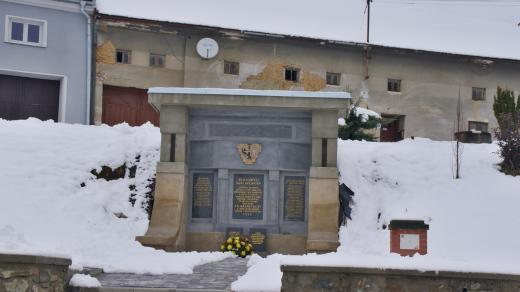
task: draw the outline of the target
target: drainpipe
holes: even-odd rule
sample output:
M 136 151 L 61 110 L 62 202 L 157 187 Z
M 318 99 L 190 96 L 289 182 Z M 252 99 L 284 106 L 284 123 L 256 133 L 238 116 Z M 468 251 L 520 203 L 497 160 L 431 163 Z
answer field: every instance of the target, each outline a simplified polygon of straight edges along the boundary
M 86 125 L 90 125 L 91 90 L 91 47 L 92 43 L 91 22 L 91 18 L 89 14 L 85 11 L 86 1 L 80 1 L 81 9 L 81 13 L 86 17 L 87 21 L 87 52 L 86 56 L 87 68 L 87 76 L 86 91 L 87 95 L 86 114 Z

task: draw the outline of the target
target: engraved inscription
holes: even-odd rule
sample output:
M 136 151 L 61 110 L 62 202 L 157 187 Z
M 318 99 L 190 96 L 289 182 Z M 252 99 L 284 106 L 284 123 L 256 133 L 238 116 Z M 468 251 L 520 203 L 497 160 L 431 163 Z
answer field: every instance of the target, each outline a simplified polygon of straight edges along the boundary
M 193 176 L 192 204 L 192 218 L 212 218 L 213 208 L 213 193 L 214 189 L 213 182 L 213 174 L 205 173 L 194 173 Z
M 256 252 L 265 252 L 266 250 L 266 246 L 267 230 L 264 228 L 251 228 L 250 231 L 250 236 L 251 242 L 253 246 L 253 250 Z
M 233 197 L 233 208 L 232 219 L 252 219 L 259 220 L 263 219 L 263 187 L 264 177 L 263 175 L 243 174 L 234 174 Z
M 305 198 L 306 182 L 306 178 L 302 176 L 286 176 L 284 182 L 284 220 L 291 221 L 304 221 L 305 215 Z

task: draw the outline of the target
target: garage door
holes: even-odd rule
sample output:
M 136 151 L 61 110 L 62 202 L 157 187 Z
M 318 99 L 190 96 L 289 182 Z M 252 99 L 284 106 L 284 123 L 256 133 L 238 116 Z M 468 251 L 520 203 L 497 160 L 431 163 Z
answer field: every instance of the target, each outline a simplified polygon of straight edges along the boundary
M 24 119 L 31 117 L 35 117 L 42 120 L 46 120 L 50 119 L 57 121 L 58 117 L 59 99 L 60 81 L 54 80 L 47 80 L 14 76 L 6 75 L 0 75 L 0 118 L 9 120 Z
M 125 122 L 132 126 L 139 126 L 149 121 L 159 127 L 159 114 L 149 105 L 147 91 L 142 89 L 122 87 L 104 85 L 103 90 L 102 122 L 109 125 L 113 125 Z

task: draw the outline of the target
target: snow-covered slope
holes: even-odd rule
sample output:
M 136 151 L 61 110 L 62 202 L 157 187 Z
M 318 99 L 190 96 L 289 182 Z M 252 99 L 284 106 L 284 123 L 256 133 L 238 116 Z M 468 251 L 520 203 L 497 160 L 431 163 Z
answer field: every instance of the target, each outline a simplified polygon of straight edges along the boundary
M 250 260 L 247 274 L 233 284 L 233 288 L 239 291 L 278 291 L 281 284 L 280 264 L 301 264 L 343 266 L 406 268 L 424 270 L 444 270 L 490 272 L 520 274 L 520 234 L 516 231 L 520 225 L 520 177 L 506 176 L 497 170 L 496 144 L 465 144 L 462 155 L 462 179 L 454 180 L 452 172 L 452 143 L 415 138 L 393 143 L 339 141 L 338 154 L 341 180 L 355 191 L 352 221 L 339 232 L 341 245 L 337 252 L 323 255 L 288 256 L 272 255 L 265 259 L 255 256 Z M 431 226 L 428 235 L 428 255 L 409 258 L 389 253 L 389 230 L 382 228 L 393 219 L 421 219 Z
M 195 265 L 223 258 L 223 253 L 169 253 L 142 246 L 134 240 L 135 236 L 144 234 L 148 224 L 147 215 L 140 206 L 147 190 L 148 178 L 154 174 L 158 153 L 160 134 L 158 128 L 148 125 L 133 128 L 126 125 L 119 125 L 114 127 L 59 124 L 32 119 L 24 121 L 8 121 L 0 120 L 0 252 L 61 255 L 72 257 L 74 269 L 84 266 L 103 268 L 107 271 L 159 273 L 190 273 Z M 130 165 L 136 161 L 136 156 L 140 156 L 135 178 L 127 178 L 111 181 L 95 180 L 90 171 L 105 165 L 114 168 L 126 163 Z M 129 203 L 130 185 L 136 185 L 135 208 Z M 113 214 L 123 212 L 128 218 L 118 218 Z
M 520 20 L 520 3 L 507 0 L 375 0 L 371 6 L 371 26 L 370 39 L 371 43 L 380 45 L 414 49 L 481 56 L 507 58 L 520 60 L 520 29 L 517 25 Z M 185 0 L 96 0 L 98 11 L 105 14 L 173 22 L 213 26 L 234 29 L 272 33 L 331 40 L 364 43 L 366 39 L 366 0 L 337 0 L 315 1 L 287 0 L 282 1 L 272 0 L 255 1 L 229 0 L 224 1 L 204 0 L 191 1 Z
M 232 285 L 237 290 L 279 290 L 281 275 L 279 264 L 286 263 L 349 266 L 415 268 L 423 270 L 461 270 L 520 274 L 520 234 L 516 231 L 520 223 L 520 177 L 505 176 L 497 170 L 497 149 L 495 144 L 464 145 L 461 180 L 452 180 L 452 143 L 415 138 L 393 143 L 339 141 L 338 154 L 341 180 L 355 191 L 353 218 L 340 233 L 341 246 L 336 253 L 323 255 L 251 257 L 248 273 Z M 25 121 L 0 121 L 0 252 L 58 254 L 72 257 L 74 267 L 88 266 L 101 267 L 108 271 L 165 273 L 189 273 L 195 265 L 226 257 L 221 253 L 167 253 L 140 246 L 133 238 L 145 232 L 148 222 L 146 214 L 139 206 L 144 199 L 148 177 L 155 172 L 160 136 L 159 129 L 149 125 L 133 128 L 123 124 L 115 127 L 59 124 L 32 119 Z M 391 219 L 423 219 L 430 225 L 428 240 L 428 255 L 405 258 L 389 254 L 389 231 L 383 228 Z M 124 163 L 131 164 L 139 154 L 140 160 L 136 177 L 110 181 L 94 180 L 90 170 L 105 165 L 116 167 Z M 137 185 L 136 207 L 132 207 L 128 200 L 130 183 Z M 117 218 L 114 213 L 123 212 L 128 218 Z

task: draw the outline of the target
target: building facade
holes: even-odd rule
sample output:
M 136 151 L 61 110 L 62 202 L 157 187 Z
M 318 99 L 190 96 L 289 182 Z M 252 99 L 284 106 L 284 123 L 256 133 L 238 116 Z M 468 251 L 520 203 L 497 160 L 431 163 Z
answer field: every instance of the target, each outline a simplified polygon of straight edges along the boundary
M 34 117 L 44 120 L 51 119 L 58 122 L 79 123 L 84 124 L 90 122 L 90 85 L 89 80 L 90 50 L 89 35 L 92 31 L 91 21 L 94 8 L 94 1 L 34 0 L 0 0 L 0 118 L 10 120 Z
M 96 18 L 96 81 L 94 119 L 96 124 L 104 123 L 113 124 L 124 121 L 137 125 L 149 120 L 158 124 L 158 114 L 148 105 L 146 89 L 157 86 L 198 87 L 322 91 L 346 91 L 361 99 L 361 105 L 382 114 L 383 122 L 379 133 L 381 141 L 394 141 L 413 136 L 442 140 L 452 140 L 455 129 L 456 111 L 459 95 L 461 101 L 464 130 L 490 131 L 497 125 L 492 110 L 493 96 L 498 85 L 520 91 L 520 61 L 411 50 L 407 49 L 339 42 L 183 24 L 133 19 L 99 14 Z M 218 52 L 214 58 L 202 58 L 196 51 L 197 43 L 204 38 L 211 38 L 217 42 Z

